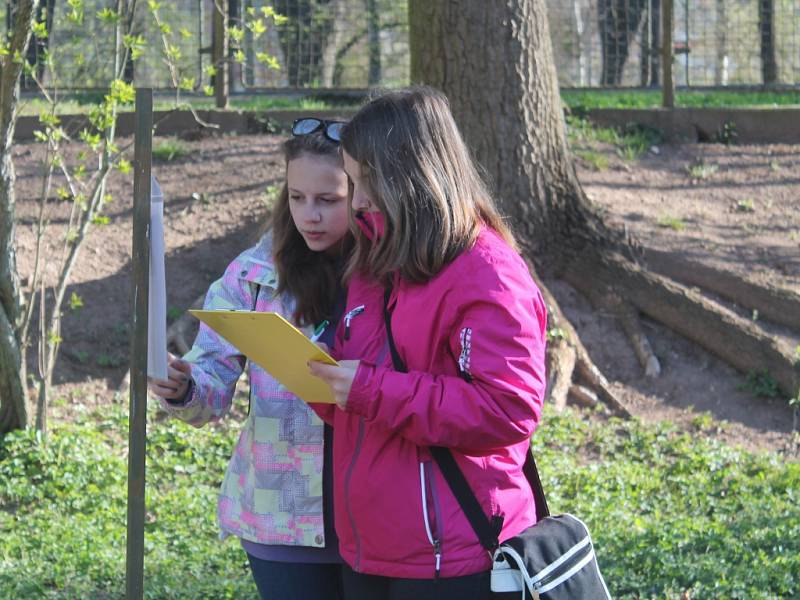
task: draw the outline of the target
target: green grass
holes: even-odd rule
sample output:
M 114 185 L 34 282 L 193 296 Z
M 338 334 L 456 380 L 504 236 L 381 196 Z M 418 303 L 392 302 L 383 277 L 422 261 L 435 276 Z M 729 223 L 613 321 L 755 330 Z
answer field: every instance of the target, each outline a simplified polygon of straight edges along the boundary
M 359 101 L 351 98 L 339 99 L 322 95 L 311 95 L 306 97 L 290 96 L 257 95 L 247 96 L 243 95 L 229 97 L 229 109 L 246 111 L 289 110 L 328 110 L 357 108 Z M 86 94 L 71 97 L 59 102 L 56 114 L 84 114 L 89 112 L 95 102 L 99 100 L 99 95 Z M 20 102 L 20 115 L 38 115 L 49 108 L 42 99 L 25 99 Z M 188 103 L 197 110 L 211 110 L 216 109 L 214 97 L 182 97 L 182 103 Z M 157 95 L 154 99 L 154 111 L 167 111 L 175 108 L 174 96 Z M 134 106 L 133 104 L 122 107 L 121 112 L 133 112 Z
M 534 447 L 552 512 L 571 512 L 581 517 L 591 528 L 601 566 L 614 598 L 733 598 L 786 598 L 800 595 L 800 466 L 772 453 L 753 455 L 707 438 L 706 429 L 717 426 L 710 418 L 697 418 L 692 432 L 683 433 L 670 424 L 644 425 L 636 421 L 598 421 L 574 409 L 557 416 L 548 410 L 534 438 Z M 0 438 L 0 598 L 121 598 L 124 588 L 127 418 L 123 406 L 106 404 L 95 415 L 85 415 L 73 424 L 55 423 L 47 446 L 31 431 L 16 432 Z M 149 598 L 252 598 L 256 596 L 243 553 L 234 539 L 219 543 L 214 518 L 217 489 L 234 442 L 236 425 L 224 425 L 197 430 L 172 420 L 157 420 L 151 409 L 148 436 L 145 596 Z
M 709 178 L 718 171 L 718 165 L 711 163 L 705 163 L 702 159 L 692 164 L 687 166 L 687 172 L 690 178 L 694 180 L 705 180 Z
M 681 218 L 668 215 L 664 215 L 658 219 L 657 224 L 659 227 L 671 229 L 675 231 L 682 231 L 685 229 L 686 225 L 684 221 Z
M 680 91 L 676 93 L 676 106 L 713 108 L 726 107 L 747 107 L 800 106 L 800 90 L 772 91 L 720 91 Z M 342 97 L 310 90 L 307 96 L 249 95 L 236 95 L 229 98 L 230 110 L 262 111 L 283 109 L 292 110 L 328 110 L 357 108 L 360 104 L 359 99 Z M 645 90 L 609 90 L 587 89 L 583 90 L 566 90 L 561 93 L 563 102 L 577 115 L 594 108 L 656 108 L 661 106 L 661 92 Z M 68 95 L 58 106 L 58 114 L 86 114 L 94 104 L 103 96 L 99 94 L 85 93 Z M 38 115 L 48 107 L 41 99 L 23 99 L 20 103 L 20 115 Z M 215 98 L 191 95 L 181 97 L 198 110 L 215 109 Z M 175 108 L 174 96 L 158 95 L 154 99 L 154 110 L 170 110 Z M 121 109 L 125 111 L 134 111 L 132 104 Z
M 675 106 L 682 107 L 712 108 L 729 107 L 760 107 L 800 105 L 800 91 L 731 91 L 719 90 L 717 91 L 677 91 L 675 99 Z M 577 115 L 583 111 L 596 108 L 656 108 L 661 106 L 662 96 L 660 91 L 632 90 L 568 90 L 561 93 L 563 102 Z
M 652 147 L 661 144 L 663 140 L 661 132 L 653 128 L 636 124 L 631 124 L 620 129 L 595 126 L 586 119 L 569 115 L 567 119 L 567 126 L 568 140 L 574 148 L 577 155 L 597 170 L 608 168 L 609 162 L 606 156 L 598 160 L 598 154 L 595 150 L 598 144 L 610 144 L 615 146 L 617 154 L 624 160 L 631 162 L 641 157 Z
M 157 142 L 153 146 L 152 151 L 152 155 L 154 159 L 166 162 L 173 161 L 189 154 L 190 151 L 188 145 L 179 139 L 174 137 L 170 137 Z
M 608 169 L 610 165 L 609 158 L 603 154 L 593 150 L 579 149 L 575 151 L 575 155 L 585 162 L 589 166 L 596 171 L 602 171 Z

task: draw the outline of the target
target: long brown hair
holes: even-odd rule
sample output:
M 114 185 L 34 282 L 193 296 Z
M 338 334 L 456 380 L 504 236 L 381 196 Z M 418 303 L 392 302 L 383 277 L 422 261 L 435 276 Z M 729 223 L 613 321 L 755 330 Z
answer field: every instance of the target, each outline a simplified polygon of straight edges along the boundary
M 472 159 L 454 120 L 446 97 L 434 88 L 414 86 L 378 96 L 363 106 L 342 131 L 342 147 L 360 166 L 361 176 L 373 190 L 373 202 L 385 217 L 385 231 L 376 243 L 370 242 L 363 233 L 357 230 L 355 249 L 346 271 L 347 278 L 357 271 L 363 271 L 380 281 L 387 281 L 392 271 L 399 271 L 403 279 L 425 283 L 462 252 L 474 244 L 483 223 L 493 229 L 516 249 L 513 236 L 496 209 L 494 202 Z
M 289 202 L 288 182 L 284 181 L 283 187 L 274 207 L 270 222 L 273 234 L 273 257 L 277 270 L 279 295 L 286 292 L 295 298 L 296 303 L 293 317 L 296 324 L 304 325 L 318 323 L 332 316 L 341 279 L 342 262 L 352 247 L 352 236 L 349 232 L 339 243 L 341 247 L 338 253 L 317 252 L 310 249 L 297 229 L 291 216 Z M 286 166 L 292 160 L 304 155 L 316 156 L 333 161 L 341 166 L 342 162 L 338 144 L 328 139 L 322 131 L 290 138 L 282 145 Z

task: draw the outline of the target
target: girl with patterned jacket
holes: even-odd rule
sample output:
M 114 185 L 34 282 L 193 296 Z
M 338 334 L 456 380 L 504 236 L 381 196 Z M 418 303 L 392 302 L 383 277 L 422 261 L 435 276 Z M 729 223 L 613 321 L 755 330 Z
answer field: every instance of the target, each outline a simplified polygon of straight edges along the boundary
M 169 357 L 168 380 L 151 380 L 150 389 L 169 413 L 197 427 L 222 418 L 230 409 L 237 381 L 245 368 L 250 381 L 250 410 L 226 472 L 219 497 L 217 515 L 222 537 L 239 536 L 261 597 L 280 599 L 340 598 L 340 560 L 333 524 L 331 469 L 331 432 L 303 400 L 298 398 L 202 322 L 194 346 L 184 358 Z M 348 223 L 348 184 L 339 152 L 339 135 L 343 122 L 301 119 L 294 123 L 293 136 L 283 144 L 287 178 L 272 215 L 271 226 L 257 244 L 237 257 L 207 292 L 204 308 L 277 312 L 308 333 L 325 322 L 330 322 L 320 340 L 330 343 L 345 300 L 341 282 L 342 267 L 353 242 Z
M 343 589 L 347 600 L 410 598 L 417 600 L 489 600 L 491 561 L 432 457 L 431 446 L 448 447 L 487 517 L 497 525 L 501 542 L 535 524 L 537 516 L 531 489 L 522 470 L 533 432 L 540 418 L 545 388 L 545 336 L 546 312 L 542 297 L 482 181 L 457 128 L 444 95 L 429 88 L 417 87 L 382 95 L 361 108 L 341 133 L 344 167 L 351 181 L 351 206 L 360 229 L 345 278 L 348 289 L 346 315 L 338 330 L 333 350 L 339 366 L 311 362 L 311 372 L 329 382 L 338 406 L 314 405 L 323 418 L 334 425 L 334 473 L 336 525 L 343 560 Z

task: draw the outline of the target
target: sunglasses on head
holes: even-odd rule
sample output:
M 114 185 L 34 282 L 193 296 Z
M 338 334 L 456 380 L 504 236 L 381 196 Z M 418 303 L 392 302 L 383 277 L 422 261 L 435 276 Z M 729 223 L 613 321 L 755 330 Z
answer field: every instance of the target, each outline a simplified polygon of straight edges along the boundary
M 325 136 L 330 140 L 337 143 L 341 143 L 341 131 L 345 124 L 343 121 L 332 121 L 315 118 L 301 118 L 294 121 L 292 128 L 292 134 L 295 136 L 309 135 L 322 129 Z

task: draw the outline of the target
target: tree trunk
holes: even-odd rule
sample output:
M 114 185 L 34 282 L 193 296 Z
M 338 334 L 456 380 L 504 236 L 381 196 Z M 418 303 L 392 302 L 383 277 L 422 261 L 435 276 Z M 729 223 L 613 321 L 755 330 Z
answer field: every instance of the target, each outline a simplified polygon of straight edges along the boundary
M 774 0 L 758 0 L 760 42 L 760 46 L 762 73 L 763 85 L 771 85 L 777 83 L 778 79 L 778 72 L 776 56 L 776 40 L 775 36 L 776 32 L 774 19 L 775 11 L 775 4 Z
M 715 6 L 716 16 L 716 52 L 715 75 L 715 85 L 720 86 L 728 85 L 728 69 L 727 40 L 728 26 L 727 9 L 725 5 L 725 0 L 716 0 Z
M 24 56 L 30 40 L 34 17 L 38 0 L 21 0 L 16 7 L 8 55 L 0 58 L 0 178 L 0 433 L 28 425 L 27 397 L 19 330 L 21 303 L 16 260 L 14 170 L 11 153 L 15 126 L 20 74 L 22 65 L 12 60 L 16 52 Z
M 377 0 L 364 0 L 367 17 L 368 45 L 369 50 L 368 85 L 373 86 L 379 85 L 381 80 L 381 57 L 380 34 L 380 21 L 377 4 Z
M 323 54 L 332 25 L 331 17 L 322 11 L 327 10 L 327 0 L 297 0 L 286 5 L 285 16 L 289 17 L 286 23 L 277 28 L 285 59 L 285 64 L 288 82 L 290 87 L 310 87 L 321 77 L 321 66 Z
M 660 84 L 661 60 L 661 0 L 649 0 L 649 21 L 648 25 L 650 29 L 650 78 L 649 85 L 657 88 Z
M 345 0 L 331 0 L 329 7 L 331 19 L 331 32 L 327 38 L 322 57 L 322 76 L 321 83 L 324 88 L 334 88 L 334 75 L 337 62 L 338 51 L 342 43 L 344 33 L 344 29 L 346 10 L 346 4 Z
M 602 50 L 602 62 L 601 85 L 621 85 L 623 70 L 629 54 L 630 43 L 639 26 L 644 9 L 645 0 L 598 0 L 598 20 Z
M 569 152 L 550 39 L 545 0 L 508 0 L 504 2 L 451 3 L 443 1 L 409 0 L 412 81 L 433 85 L 448 95 L 454 115 L 474 155 L 489 175 L 502 211 L 509 217 L 525 255 L 535 259 L 536 267 L 563 278 L 594 301 L 613 296 L 709 350 L 741 370 L 768 370 L 787 394 L 795 394 L 797 379 L 793 366 L 792 350 L 775 343 L 752 323 L 696 292 L 644 268 L 621 232 L 608 228 L 588 201 L 577 178 Z M 574 370 L 589 374 L 590 368 L 582 358 Z M 601 375 L 593 386 L 604 395 Z

